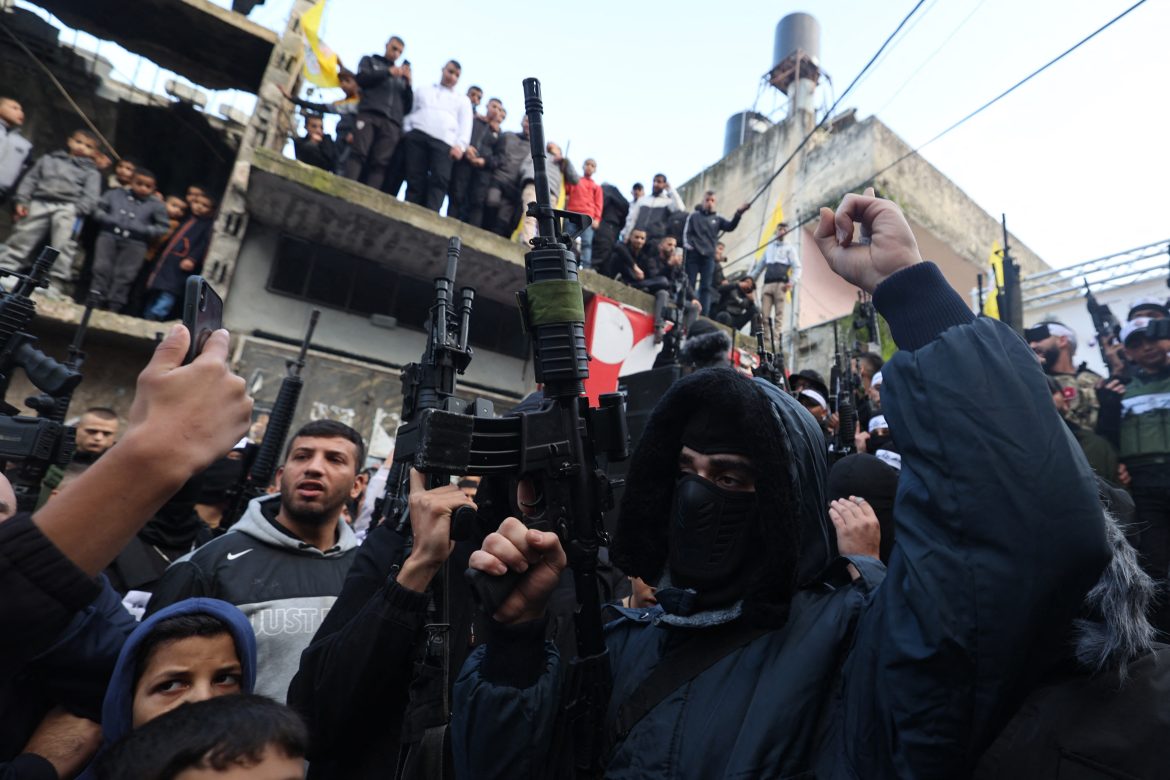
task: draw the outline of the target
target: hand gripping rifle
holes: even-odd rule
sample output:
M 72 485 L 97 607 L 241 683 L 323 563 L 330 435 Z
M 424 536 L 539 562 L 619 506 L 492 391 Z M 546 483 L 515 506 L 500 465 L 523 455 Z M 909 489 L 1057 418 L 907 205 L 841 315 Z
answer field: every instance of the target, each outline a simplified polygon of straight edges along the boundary
M 225 523 L 221 525 L 226 529 L 236 522 L 243 514 L 251 500 L 264 494 L 271 483 L 290 429 L 304 384 L 301 374 L 306 363 L 307 352 L 320 315 L 320 310 L 314 309 L 311 313 L 307 333 L 302 341 L 296 360 L 286 360 L 286 374 L 283 378 L 261 442 L 258 446 L 249 446 L 245 453 L 240 478 L 228 494 L 228 509 L 224 515 Z
M 30 405 L 37 409 L 38 417 L 17 416 L 17 408 L 4 402 L 0 408 L 0 461 L 19 461 L 17 467 L 7 472 L 16 495 L 18 511 L 33 511 L 38 500 L 41 484 L 49 465 L 66 466 L 72 458 L 74 446 L 73 429 L 62 425 L 69 399 L 82 377 L 76 366 L 61 363 L 43 353 L 35 346 L 36 340 L 26 329 L 35 315 L 35 304 L 30 297 L 35 288 L 45 286 L 49 270 L 59 253 L 47 246 L 39 255 L 28 275 L 14 274 L 18 279 L 11 292 L 0 294 L 0 399 L 5 395 L 16 367 L 22 368 L 30 380 L 47 398 L 30 399 Z M 89 313 L 88 308 L 78 337 L 83 336 Z
M 553 209 L 547 175 L 540 81 L 531 77 L 523 82 L 534 169 L 536 203 L 529 204 L 527 214 L 537 220 L 538 232 L 525 259 L 527 288 L 517 295 L 526 330 L 532 342 L 535 377 L 543 386 L 544 400 L 539 410 L 487 422 L 502 430 L 497 437 L 482 437 L 485 451 L 471 453 L 482 463 L 498 458 L 499 466 L 533 481 L 538 498 L 533 513 L 524 518 L 529 527 L 558 533 L 573 571 L 577 603 L 575 618 L 577 655 L 570 664 L 552 749 L 553 761 L 570 762 L 576 776 L 600 776 L 604 720 L 612 682 L 608 656 L 602 632 L 597 569 L 599 547 L 606 541 L 602 516 L 612 503 L 612 489 L 595 456 L 603 451 L 611 461 L 625 459 L 628 449 L 623 397 L 620 393 L 602 395 L 599 407 L 590 407 L 583 393 L 583 382 L 588 376 L 588 356 L 585 343 L 583 297 L 576 260 L 570 250 L 574 238 L 591 224 L 586 216 Z M 489 576 L 473 571 L 468 574 L 473 590 L 489 615 L 494 613 L 515 587 L 520 575 Z M 506 459 L 517 458 L 509 468 Z
M 1107 304 L 1100 304 L 1091 290 L 1088 282 L 1086 278 L 1083 281 L 1086 292 L 1086 304 L 1096 332 L 1096 337 L 1103 362 L 1107 371 L 1112 373 L 1114 369 L 1111 361 L 1108 347 L 1116 343 L 1120 335 L 1121 326 Z
M 835 461 L 853 453 L 854 449 L 854 437 L 857 419 L 854 403 L 854 383 L 851 362 L 839 343 L 836 323 L 834 326 L 834 362 L 830 373 L 831 411 L 838 415 L 838 424 L 836 434 L 830 445 L 830 457 Z
M 597 570 L 598 549 L 605 541 L 603 513 L 612 506 L 612 489 L 596 455 L 603 452 L 610 461 L 623 460 L 629 453 L 623 394 L 603 394 L 598 407 L 590 407 L 582 391 L 589 360 L 585 345 L 583 296 L 571 243 L 590 223 L 588 216 L 552 209 L 549 189 L 539 80 L 525 79 L 524 87 L 534 170 L 536 202 L 527 207 L 538 223 L 538 233 L 525 257 L 526 289 L 517 295 L 527 335 L 532 341 L 535 378 L 543 385 L 544 399 L 538 409 L 497 418 L 419 403 L 410 423 L 399 429 L 395 458 L 426 474 L 511 475 L 531 480 L 539 497 L 525 521 L 533 528 L 558 533 L 573 571 L 577 602 L 575 617 L 577 656 L 570 664 L 551 756 L 572 761 L 579 776 L 600 776 L 604 717 L 612 680 L 602 630 Z M 510 594 L 520 577 L 514 573 L 494 577 L 472 571 L 467 574 L 473 593 L 490 616 Z
M 455 397 L 457 375 L 463 374 L 472 360 L 472 350 L 468 343 L 475 290 L 467 286 L 460 291 L 458 304 L 452 299 L 461 245 L 459 237 L 448 239 L 445 275 L 434 279 L 434 295 L 429 314 L 427 343 L 420 360 L 405 367 L 402 372 L 403 405 L 384 495 L 376 502 L 372 524 L 383 522 L 393 523 L 396 531 L 410 539 L 409 488 L 411 466 L 424 473 L 427 490 L 448 485 L 452 475 L 468 473 L 463 469 L 444 469 L 426 454 L 426 446 L 443 438 L 442 421 L 457 420 L 474 424 L 477 418 L 490 419 L 494 412 L 491 402 L 483 399 L 468 401 Z M 412 684 L 403 733 L 403 754 L 400 758 L 400 776 L 441 776 L 446 726 L 449 720 L 450 662 L 450 584 L 446 562 L 431 581 L 427 621 L 424 627 L 425 643 L 424 664 L 433 671 L 430 677 L 417 678 Z M 461 542 L 473 536 L 477 512 L 467 505 L 454 510 L 450 525 L 450 539 Z M 445 413 L 436 417 L 431 412 Z
M 471 417 L 491 418 L 494 411 L 491 402 L 481 399 L 470 402 L 455 397 L 457 376 L 464 373 L 472 358 L 472 349 L 468 344 L 470 320 L 475 294 L 474 288 L 466 287 L 461 290 L 458 308 L 452 297 L 462 241 L 456 236 L 448 241 L 446 274 L 434 280 L 435 292 L 429 315 L 428 341 L 420 361 L 406 365 L 402 373 L 402 408 L 391 468 L 387 479 L 385 495 L 376 503 L 373 524 L 385 519 L 394 523 L 399 533 L 410 534 L 408 506 L 409 469 L 413 465 L 426 474 L 427 489 L 448 485 L 453 474 L 462 475 L 468 472 L 439 470 L 434 463 L 416 463 L 426 440 L 430 442 L 437 433 L 430 428 L 439 419 L 421 413 L 425 410 L 438 410 Z M 454 512 L 451 523 L 451 539 L 458 541 L 470 538 L 476 514 L 468 506 Z

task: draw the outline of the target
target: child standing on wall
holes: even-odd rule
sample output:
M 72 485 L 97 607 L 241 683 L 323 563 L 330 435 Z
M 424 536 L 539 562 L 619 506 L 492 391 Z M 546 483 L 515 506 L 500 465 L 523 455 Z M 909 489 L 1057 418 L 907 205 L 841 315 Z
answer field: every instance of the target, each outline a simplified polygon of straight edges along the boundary
M 15 227 L 7 243 L 7 249 L 0 257 L 0 269 L 26 274 L 32 268 L 32 253 L 46 240 L 61 253 L 50 270 L 51 290 L 59 296 L 65 293 L 72 281 L 74 256 L 77 248 L 75 237 L 78 219 L 92 213 L 101 194 L 100 175 L 92 159 L 97 149 L 97 138 L 87 130 L 76 130 L 67 139 L 66 148 L 41 156 L 22 180 L 15 194 L 14 217 Z
M 172 236 L 160 254 L 148 282 L 148 296 L 144 319 L 162 321 L 178 316 L 178 305 L 184 293 L 187 278 L 201 271 L 211 240 L 214 221 L 214 202 L 209 195 L 202 192 L 193 196 L 189 193 L 190 215 Z
M 153 172 L 139 167 L 132 176 L 128 188 L 111 188 L 103 196 L 93 217 L 101 228 L 96 243 L 91 288 L 104 295 L 103 307 L 115 312 L 122 311 L 127 301 L 130 288 L 143 264 L 149 243 L 165 234 L 169 227 L 167 210 L 163 203 L 155 197 L 156 181 Z

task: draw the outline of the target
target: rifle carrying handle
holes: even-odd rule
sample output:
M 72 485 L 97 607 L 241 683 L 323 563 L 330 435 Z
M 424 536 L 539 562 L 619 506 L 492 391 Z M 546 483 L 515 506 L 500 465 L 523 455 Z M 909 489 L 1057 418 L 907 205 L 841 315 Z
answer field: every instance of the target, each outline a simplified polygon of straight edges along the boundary
M 522 575 L 516 571 L 510 570 L 502 575 L 488 575 L 481 571 L 469 568 L 464 574 L 476 602 L 489 617 L 494 616 L 502 604 L 514 590 Z

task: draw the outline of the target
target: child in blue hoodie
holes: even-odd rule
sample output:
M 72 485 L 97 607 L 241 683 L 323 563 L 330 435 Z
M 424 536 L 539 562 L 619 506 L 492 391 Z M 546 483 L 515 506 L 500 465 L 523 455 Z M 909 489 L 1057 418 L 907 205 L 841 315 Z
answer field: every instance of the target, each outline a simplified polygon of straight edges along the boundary
M 102 713 L 102 743 L 98 756 L 127 733 L 147 722 L 186 703 L 232 694 L 253 692 L 257 662 L 253 628 L 242 612 L 233 605 L 216 599 L 191 598 L 161 610 L 140 624 L 128 638 L 119 656 L 106 693 Z M 93 764 L 80 776 L 85 780 L 94 779 Z

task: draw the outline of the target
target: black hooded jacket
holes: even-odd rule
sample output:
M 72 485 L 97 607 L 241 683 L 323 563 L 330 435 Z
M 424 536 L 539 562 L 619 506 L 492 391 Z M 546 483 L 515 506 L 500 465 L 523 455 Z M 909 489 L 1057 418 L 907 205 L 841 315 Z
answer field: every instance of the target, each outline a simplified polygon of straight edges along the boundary
M 606 777 L 739 777 L 914 778 L 964 777 L 1038 680 L 1065 658 L 1068 631 L 1110 557 L 1103 512 L 1086 462 L 1057 414 L 1032 352 L 1015 332 L 996 321 L 975 317 L 932 264 L 920 263 L 897 272 L 875 290 L 874 299 L 901 350 L 884 371 L 883 402 L 903 463 L 894 515 L 898 538 L 883 582 L 875 559 L 852 559 L 862 577 L 842 584 L 832 566 L 810 586 L 796 590 L 785 624 L 721 658 L 653 708 L 608 755 Z M 539 777 L 550 739 L 544 726 L 559 704 L 559 658 L 548 648 L 532 657 L 534 633 L 524 625 L 506 627 L 472 655 L 455 687 L 454 755 L 465 757 L 464 777 Z M 686 628 L 658 609 L 630 616 L 608 628 L 607 639 L 614 677 L 609 719 Z M 774 467 L 775 497 L 802 507 L 800 530 L 817 527 L 808 512 L 824 516 L 824 463 L 818 429 L 805 412 L 793 410 L 799 425 L 785 425 L 790 461 Z M 623 515 L 615 544 L 615 558 L 647 577 L 665 564 L 665 516 Z M 798 576 L 781 572 L 758 573 L 746 587 L 744 613 L 769 619 L 776 604 L 756 602 L 795 586 L 816 560 L 805 548 L 816 539 L 804 532 Z M 677 449 L 664 464 L 638 463 L 642 447 L 631 464 L 627 494 L 636 493 L 635 473 L 673 471 Z M 763 534 L 767 560 L 784 553 L 775 546 L 794 531 L 782 522 Z M 771 428 L 772 413 L 753 419 L 742 435 L 750 441 Z M 667 411 L 682 382 L 662 400 Z M 784 400 L 775 403 L 776 415 L 789 415 Z M 632 499 L 649 511 L 658 501 Z M 819 455 L 799 457 L 804 446 Z

